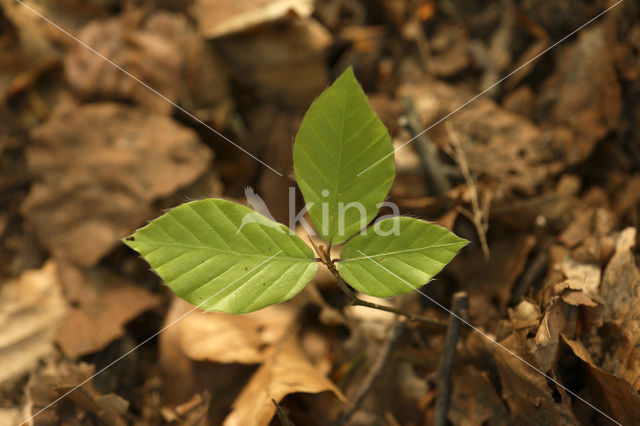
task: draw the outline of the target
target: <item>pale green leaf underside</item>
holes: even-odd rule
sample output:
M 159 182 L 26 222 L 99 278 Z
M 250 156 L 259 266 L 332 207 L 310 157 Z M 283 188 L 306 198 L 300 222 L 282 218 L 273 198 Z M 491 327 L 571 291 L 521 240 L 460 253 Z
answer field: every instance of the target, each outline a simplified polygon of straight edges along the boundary
M 314 277 L 317 267 L 312 250 L 298 237 L 289 233 L 289 229 L 260 215 L 247 207 L 221 199 L 204 199 L 183 204 L 151 222 L 122 241 L 142 255 L 152 268 L 176 294 L 202 309 L 238 314 L 254 311 L 270 305 L 282 302 L 294 296 Z
M 293 156 L 296 179 L 307 204 L 309 215 L 317 231 L 324 240 L 338 245 L 365 227 L 378 213 L 377 205 L 383 201 L 389 191 L 395 175 L 391 141 L 387 130 L 369 105 L 367 98 L 355 77 L 350 67 L 326 90 L 315 100 L 307 112 L 295 140 Z M 347 208 L 354 201 L 363 207 L 364 215 L 355 207 Z M 386 158 L 361 175 L 356 175 L 384 157 Z M 344 214 L 340 215 L 340 204 L 345 208 Z
M 445 266 L 468 242 L 442 227 L 421 220 L 405 217 L 396 217 L 382 220 L 377 225 L 381 232 L 376 232 L 372 227 L 368 229 L 366 235 L 362 234 L 355 236 L 345 244 L 341 251 L 338 267 L 340 273 L 347 283 L 360 292 L 379 297 L 387 297 L 408 293 L 425 284 Z M 398 229 L 398 235 L 386 235 L 394 229 Z M 394 228 L 394 221 L 398 221 L 397 228 Z

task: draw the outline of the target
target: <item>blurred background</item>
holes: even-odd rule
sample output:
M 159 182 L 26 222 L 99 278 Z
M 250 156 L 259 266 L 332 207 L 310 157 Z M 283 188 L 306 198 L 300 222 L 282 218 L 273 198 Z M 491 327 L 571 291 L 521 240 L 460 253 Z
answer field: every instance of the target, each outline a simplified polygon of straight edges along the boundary
M 279 222 L 288 223 L 289 186 L 295 186 L 291 158 L 294 137 L 307 106 L 348 66 L 352 66 L 372 105 L 389 130 L 396 148 L 415 138 L 395 154 L 397 177 L 388 198 L 406 214 L 441 224 L 473 242 L 423 292 L 446 307 L 457 290 L 469 293 L 469 321 L 576 393 L 571 395 L 478 334 L 464 329 L 456 348 L 447 421 L 456 425 L 610 424 L 608 419 L 575 396 L 582 397 L 623 424 L 636 424 L 640 418 L 640 313 L 640 275 L 635 264 L 640 191 L 640 5 L 625 0 L 545 54 L 545 50 L 614 4 L 610 1 L 472 0 L 59 0 L 0 0 L 0 425 L 15 425 L 48 407 L 29 422 L 38 425 L 258 425 L 291 421 L 299 425 L 342 423 L 368 425 L 434 424 L 438 365 L 443 355 L 445 330 L 412 324 L 398 326 L 394 315 L 349 306 L 329 274 L 319 273 L 311 286 L 289 302 L 248 315 L 202 314 L 174 296 L 120 239 L 168 209 L 189 200 L 217 196 L 245 203 L 245 187 L 252 186 Z M 446 322 L 448 314 L 418 293 L 383 301 Z M 81 382 L 84 387 L 48 406 Z M 156 333 L 184 314 L 188 314 L 157 337 Z M 278 175 L 245 152 L 249 152 L 283 175 Z M 493 83 L 527 63 L 499 85 Z M 279 420 L 272 397 L 282 409 Z

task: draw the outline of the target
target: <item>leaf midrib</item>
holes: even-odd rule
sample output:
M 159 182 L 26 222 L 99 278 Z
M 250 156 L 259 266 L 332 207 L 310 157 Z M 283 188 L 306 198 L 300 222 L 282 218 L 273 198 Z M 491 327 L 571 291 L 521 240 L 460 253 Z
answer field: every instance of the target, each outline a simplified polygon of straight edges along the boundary
M 342 119 L 342 126 L 339 141 L 338 160 L 337 158 L 336 176 L 333 194 L 331 194 L 333 211 L 331 217 L 331 223 L 329 229 L 329 243 L 331 244 L 336 233 L 335 224 L 335 219 L 337 215 L 338 194 L 338 190 L 340 186 L 340 178 L 342 171 L 342 166 L 341 168 L 343 150 L 346 121 L 345 115 L 346 113 L 346 108 L 350 94 L 348 93 L 344 97 Z
M 415 252 L 434 248 L 438 248 L 464 244 L 464 242 L 456 242 L 454 243 L 450 243 L 434 245 L 419 248 L 402 250 L 387 252 L 379 253 L 375 253 L 365 256 L 348 258 L 344 259 L 340 259 L 339 263 L 343 263 L 351 261 L 362 260 L 368 259 L 375 256 L 389 256 L 397 254 Z
M 314 259 L 285 256 L 277 256 L 262 254 L 255 254 L 239 252 L 232 250 L 219 249 L 217 248 L 206 246 L 202 246 L 173 242 L 142 241 L 146 244 L 151 245 L 170 246 L 195 249 L 198 250 L 210 251 L 210 252 L 234 255 L 253 257 L 262 258 L 262 259 L 269 258 L 284 260 L 288 260 L 312 262 L 318 262 Z

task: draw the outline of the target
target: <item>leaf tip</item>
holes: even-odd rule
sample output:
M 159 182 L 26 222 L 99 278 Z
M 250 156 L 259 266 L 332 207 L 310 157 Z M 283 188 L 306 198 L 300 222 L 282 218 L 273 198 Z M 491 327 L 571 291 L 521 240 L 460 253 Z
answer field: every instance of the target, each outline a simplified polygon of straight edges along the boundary
M 336 80 L 336 81 L 346 79 L 352 81 L 350 82 L 355 82 L 359 85 L 360 85 L 355 75 L 352 65 L 349 65 Z

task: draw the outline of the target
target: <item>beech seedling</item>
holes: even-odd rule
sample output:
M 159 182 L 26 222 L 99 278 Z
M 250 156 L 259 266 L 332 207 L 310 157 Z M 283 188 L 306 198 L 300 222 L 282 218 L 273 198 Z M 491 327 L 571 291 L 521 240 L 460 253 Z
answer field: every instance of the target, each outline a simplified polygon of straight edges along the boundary
M 290 229 L 242 205 L 222 199 L 211 198 L 189 202 L 174 208 L 124 239 L 124 243 L 142 255 L 151 267 L 176 294 L 203 310 L 220 311 L 235 314 L 246 313 L 288 300 L 302 290 L 313 278 L 321 262 L 335 274 L 343 290 L 349 286 L 360 292 L 379 297 L 387 297 L 408 293 L 425 284 L 447 264 L 467 242 L 446 229 L 419 219 L 397 216 L 376 219 L 395 177 L 393 150 L 388 131 L 372 109 L 350 67 L 315 100 L 307 112 L 295 139 L 293 154 L 295 176 L 306 203 L 308 214 L 318 236 L 326 242 L 328 247 L 342 245 L 339 259 L 330 259 L 328 250 L 320 249 L 317 254 Z

